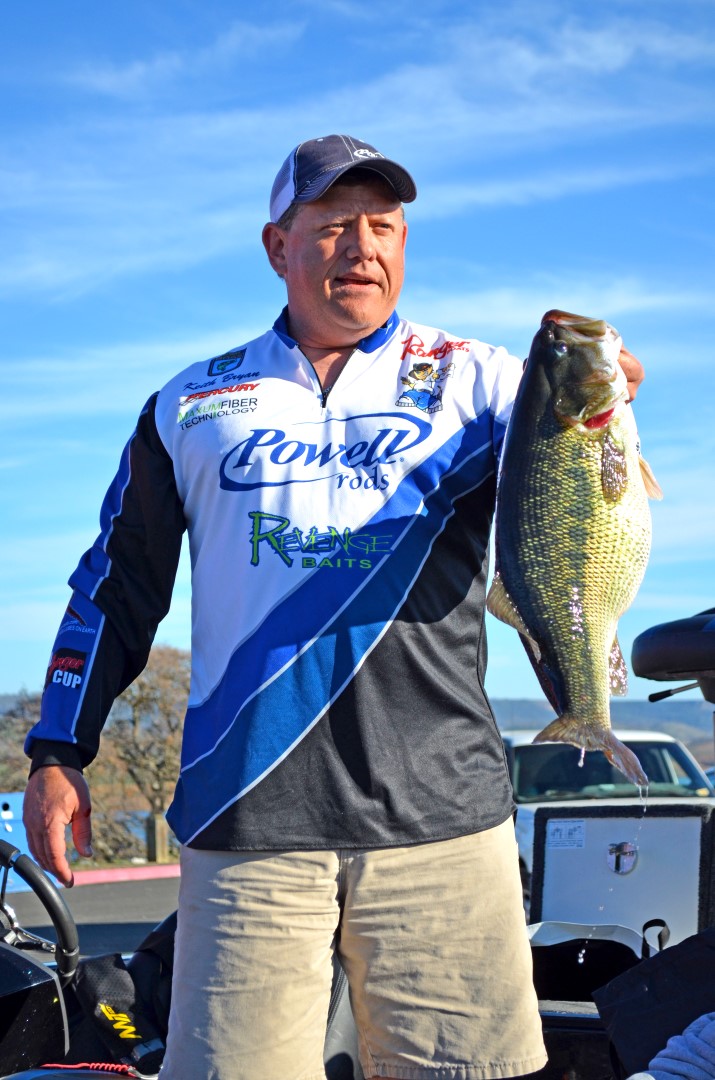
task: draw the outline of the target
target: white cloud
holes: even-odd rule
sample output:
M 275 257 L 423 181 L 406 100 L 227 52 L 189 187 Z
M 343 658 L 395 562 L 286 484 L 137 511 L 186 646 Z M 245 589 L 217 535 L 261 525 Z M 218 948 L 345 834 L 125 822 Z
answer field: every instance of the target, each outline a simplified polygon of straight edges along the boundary
M 62 416 L 65 423 L 73 416 L 97 418 L 106 415 L 128 415 L 135 418 L 146 398 L 184 366 L 218 355 L 265 332 L 268 323 L 238 323 L 188 338 L 180 337 L 175 340 L 135 341 L 81 349 L 60 356 L 51 354 L 39 355 L 7 366 L 6 402 L 17 402 L 16 418 L 18 425 L 24 428 L 26 421 L 20 404 L 27 399 L 27 370 L 31 370 L 35 382 L 54 386 L 51 394 L 33 397 L 33 415 L 38 416 Z M 66 426 L 59 432 L 53 429 L 37 433 L 33 443 L 33 453 L 44 455 L 48 445 L 62 445 L 66 452 L 72 429 Z M 11 423 L 14 410 L 10 410 L 5 419 Z M 102 392 L 98 394 L 98 379 Z
M 491 207 L 515 205 L 525 205 L 557 199 L 570 195 L 619 189 L 635 185 L 667 182 L 710 173 L 715 162 L 709 159 L 696 160 L 689 159 L 665 164 L 603 167 L 599 165 L 574 169 L 564 169 L 544 174 L 520 175 L 484 180 L 477 176 L 471 181 L 434 183 L 421 186 L 420 199 L 409 211 L 410 220 L 429 220 L 457 213 L 473 207 Z
M 670 158 L 646 165 L 622 138 L 679 123 L 712 124 L 709 98 L 693 78 L 694 57 L 706 61 L 713 49 L 705 37 L 655 23 L 603 16 L 595 27 L 563 18 L 563 8 L 547 9 L 545 18 L 514 29 L 514 4 L 499 19 L 484 13 L 458 24 L 408 13 L 403 16 L 405 41 L 429 32 L 429 50 L 394 50 L 391 62 L 326 85 L 318 78 L 306 81 L 288 100 L 252 94 L 251 104 L 213 105 L 207 73 L 219 67 L 225 79 L 242 60 L 241 79 L 270 80 L 256 58 L 269 57 L 298 39 L 308 25 L 290 18 L 267 25 L 235 21 L 208 46 L 167 52 L 121 64 L 94 65 L 72 76 L 98 91 L 121 96 L 148 93 L 146 108 L 101 112 L 74 111 L 69 120 L 40 129 L 31 124 L 5 140 L 6 171 L 0 173 L 0 204 L 18 213 L 7 216 L 0 289 L 7 296 L 35 290 L 73 296 L 118 278 L 195 265 L 255 242 L 275 170 L 290 147 L 300 138 L 331 128 L 361 133 L 414 168 L 422 194 L 412 213 L 417 220 L 455 214 L 464 209 L 540 202 L 568 195 L 658 183 L 713 170 L 711 159 Z M 167 81 L 187 87 L 187 96 L 172 95 L 171 106 L 148 90 Z M 678 71 L 687 64 L 689 78 L 673 82 L 653 70 L 654 57 Z M 643 56 L 653 61 L 642 82 Z
M 151 93 L 168 83 L 174 83 L 180 79 L 193 79 L 224 68 L 238 57 L 283 48 L 293 43 L 302 34 L 303 26 L 298 22 L 282 22 L 277 20 L 267 25 L 255 24 L 243 21 L 234 21 L 207 46 L 184 50 L 158 53 L 148 59 L 137 59 L 127 63 L 95 62 L 83 64 L 63 75 L 67 83 L 88 91 L 118 98 L 133 98 Z
M 148 61 L 136 61 L 122 65 L 106 63 L 102 64 L 95 63 L 83 65 L 73 72 L 67 74 L 66 81 L 86 90 L 118 97 L 132 97 L 144 91 L 148 84 L 178 76 L 185 68 L 185 60 L 177 53 L 159 55 Z
M 535 273 L 518 287 L 474 288 L 470 290 L 447 292 L 438 285 L 428 287 L 407 285 L 400 302 L 400 311 L 407 316 L 424 313 L 416 320 L 447 328 L 458 333 L 469 333 L 497 343 L 504 341 L 513 350 L 525 354 L 545 312 L 555 307 L 581 313 L 590 313 L 606 318 L 617 326 L 619 317 L 641 313 L 686 313 L 704 311 L 712 301 L 707 292 L 697 293 L 687 290 L 656 288 L 647 280 L 635 277 L 607 278 L 594 274 L 587 279 L 575 279 L 555 274 Z M 704 347 L 699 351 L 694 350 L 682 356 L 681 363 L 689 367 L 705 359 L 708 350 Z M 663 346 L 662 363 L 669 363 L 673 353 Z M 421 277 L 424 272 L 420 265 L 418 271 Z

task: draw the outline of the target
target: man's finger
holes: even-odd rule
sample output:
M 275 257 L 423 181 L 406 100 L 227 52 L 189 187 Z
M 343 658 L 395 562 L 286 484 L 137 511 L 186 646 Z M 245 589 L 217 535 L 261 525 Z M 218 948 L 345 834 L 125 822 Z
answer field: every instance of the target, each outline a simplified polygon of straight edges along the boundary
M 626 376 L 629 394 L 629 400 L 631 401 L 635 398 L 637 391 L 645 376 L 643 365 L 629 350 L 622 345 L 618 360 Z
M 72 821 L 72 834 L 75 847 L 79 855 L 86 858 L 92 857 L 93 853 L 92 844 L 91 812 L 89 807 L 79 808 Z
M 60 822 L 55 821 L 49 825 L 45 842 L 45 867 L 66 886 L 71 887 L 74 881 L 73 874 L 66 857 L 65 828 Z

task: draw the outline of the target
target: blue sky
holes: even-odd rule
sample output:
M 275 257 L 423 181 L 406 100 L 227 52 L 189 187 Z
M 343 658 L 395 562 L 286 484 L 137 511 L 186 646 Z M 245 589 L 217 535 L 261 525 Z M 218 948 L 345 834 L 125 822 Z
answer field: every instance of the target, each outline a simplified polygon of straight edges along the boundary
M 656 0 L 441 2 L 366 4 L 345 0 L 275 0 L 269 6 L 195 0 L 160 4 L 33 1 L 4 7 L 0 43 L 0 352 L 5 404 L 0 470 L 3 529 L 0 538 L 1 692 L 39 689 L 67 593 L 66 578 L 96 534 L 99 505 L 143 401 L 181 365 L 225 351 L 269 326 L 283 303 L 282 285 L 269 269 L 259 240 L 273 177 L 289 150 L 300 140 L 337 131 L 361 137 L 404 164 L 416 179 L 420 196 L 409 208 L 408 275 L 399 310 L 408 317 L 499 344 L 524 357 L 544 311 L 554 306 L 610 320 L 648 370 L 636 407 L 644 452 L 666 495 L 654 508 L 654 548 L 644 584 L 619 630 L 626 657 L 634 636 L 653 623 L 686 616 L 715 604 L 713 560 L 715 427 L 713 348 L 715 325 L 715 3 L 711 0 Z M 489 619 L 491 654 L 488 688 L 495 698 L 541 696 L 514 632 Z M 171 610 L 156 639 L 182 648 L 189 644 L 188 572 L 184 563 Z M 631 697 L 645 697 L 654 684 L 632 678 Z

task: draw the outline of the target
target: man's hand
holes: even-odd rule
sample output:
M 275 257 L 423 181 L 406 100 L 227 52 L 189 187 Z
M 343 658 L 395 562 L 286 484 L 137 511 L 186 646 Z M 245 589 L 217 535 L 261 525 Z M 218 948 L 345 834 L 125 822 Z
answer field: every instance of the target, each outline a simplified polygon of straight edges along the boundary
M 642 365 L 639 360 L 624 347 L 622 345 L 618 361 L 626 376 L 629 396 L 629 402 L 635 398 L 638 388 L 644 377 L 644 370 Z
M 82 857 L 91 857 L 91 801 L 88 787 L 81 772 L 72 768 L 58 765 L 49 765 L 37 769 L 28 780 L 23 804 L 23 819 L 31 854 L 42 868 L 56 876 L 66 886 L 71 887 L 74 880 L 66 855 L 65 828 L 71 823 L 74 846 Z

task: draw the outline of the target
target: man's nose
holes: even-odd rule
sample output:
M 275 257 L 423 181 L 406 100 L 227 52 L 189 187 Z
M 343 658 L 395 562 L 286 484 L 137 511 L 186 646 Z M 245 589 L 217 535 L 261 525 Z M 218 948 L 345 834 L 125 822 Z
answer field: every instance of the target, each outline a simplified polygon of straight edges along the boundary
M 350 242 L 348 246 L 347 254 L 352 258 L 367 259 L 374 259 L 376 251 L 375 238 L 367 217 L 359 217 L 350 232 Z

